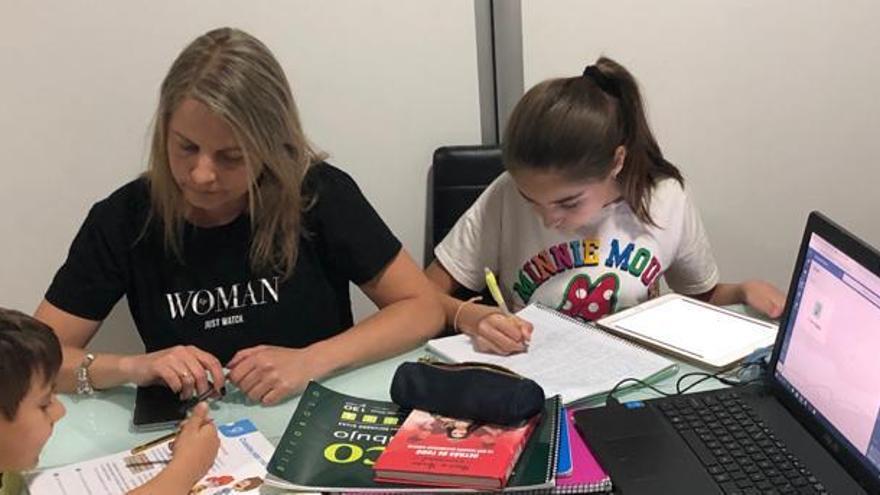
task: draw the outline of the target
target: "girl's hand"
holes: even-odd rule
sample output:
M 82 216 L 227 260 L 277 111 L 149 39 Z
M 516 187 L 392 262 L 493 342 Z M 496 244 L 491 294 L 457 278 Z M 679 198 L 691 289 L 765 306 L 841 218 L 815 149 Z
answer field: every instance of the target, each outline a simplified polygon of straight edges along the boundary
M 174 391 L 180 393 L 181 399 L 187 399 L 193 396 L 202 394 L 212 387 L 208 380 L 209 372 L 213 381 L 213 388 L 219 390 L 224 384 L 224 377 L 221 364 L 216 357 L 194 346 L 185 346 L 179 345 L 167 349 L 142 355 L 126 356 L 120 360 L 120 368 L 130 381 L 138 385 L 147 385 L 162 381 Z
M 528 343 L 531 339 L 533 328 L 532 324 L 514 315 L 508 316 L 501 313 L 494 307 L 474 304 L 472 309 L 465 306 L 464 310 L 469 310 L 474 314 L 468 319 L 476 321 L 476 325 L 464 325 L 461 330 L 472 337 L 474 346 L 477 351 L 505 355 L 526 351 Z
M 310 348 L 299 349 L 265 345 L 239 350 L 227 365 L 229 369 L 228 379 L 252 400 L 267 405 L 272 405 L 293 394 L 301 392 L 306 386 L 309 380 L 318 378 L 322 376 L 316 365 L 317 362 Z M 327 355 L 324 360 L 330 359 Z
M 750 307 L 771 318 L 776 319 L 781 315 L 784 308 L 785 300 L 785 295 L 778 289 L 772 285 L 764 281 L 758 280 L 750 280 L 741 283 L 740 288 L 742 295 L 743 302 Z
M 220 443 L 216 428 L 212 421 L 208 416 L 208 405 L 202 401 L 194 408 L 190 417 L 181 424 L 180 431 L 174 441 L 172 448 L 173 456 L 168 469 L 173 469 L 192 482 L 187 486 L 191 487 L 208 472 L 215 460 Z

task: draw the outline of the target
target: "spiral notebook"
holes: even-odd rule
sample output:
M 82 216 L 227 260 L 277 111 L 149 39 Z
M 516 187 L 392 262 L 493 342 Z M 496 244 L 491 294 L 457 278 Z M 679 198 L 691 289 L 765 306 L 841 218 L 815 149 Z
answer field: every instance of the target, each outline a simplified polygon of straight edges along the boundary
M 674 373 L 677 368 L 673 361 L 589 324 L 574 319 L 543 306 L 532 304 L 518 312 L 518 316 L 532 323 L 534 330 L 528 351 L 510 356 L 502 356 L 478 352 L 474 350 L 469 336 L 463 334 L 429 341 L 427 346 L 429 351 L 444 359 L 455 362 L 475 361 L 495 364 L 506 367 L 539 383 L 543 387 L 546 396 L 561 395 L 567 406 L 585 403 L 605 393 L 624 378 L 637 378 L 646 381 L 655 381 Z
M 556 485 L 551 494 L 573 494 L 607 492 L 612 489 L 612 480 L 603 469 L 586 444 L 583 438 L 576 429 L 572 410 L 566 410 L 567 420 L 562 426 L 569 428 L 569 434 L 573 467 L 573 473 L 567 477 L 557 477 Z

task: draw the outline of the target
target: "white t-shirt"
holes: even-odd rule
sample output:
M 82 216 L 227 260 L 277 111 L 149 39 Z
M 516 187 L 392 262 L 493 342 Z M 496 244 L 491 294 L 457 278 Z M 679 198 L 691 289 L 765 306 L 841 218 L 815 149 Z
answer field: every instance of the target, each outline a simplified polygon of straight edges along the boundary
M 707 292 L 718 283 L 719 273 L 699 215 L 681 185 L 675 179 L 663 179 L 656 184 L 651 196 L 650 213 L 657 227 L 643 224 L 623 200 L 606 205 L 588 225 L 569 233 L 546 228 L 539 216 L 519 193 L 511 176 L 505 172 L 489 186 L 435 249 L 436 258 L 459 284 L 479 292 L 485 287 L 484 266 L 494 271 L 507 304 L 517 310 L 532 302 L 538 302 L 580 319 L 590 321 L 642 302 L 649 297 L 649 290 L 662 274 L 671 289 L 680 293 L 693 295 Z

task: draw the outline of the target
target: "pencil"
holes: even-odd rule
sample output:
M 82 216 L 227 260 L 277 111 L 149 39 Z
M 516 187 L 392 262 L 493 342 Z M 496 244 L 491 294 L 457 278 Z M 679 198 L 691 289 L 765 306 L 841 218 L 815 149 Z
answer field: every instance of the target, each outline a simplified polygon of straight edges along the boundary
M 137 446 L 131 449 L 131 454 L 134 455 L 138 454 L 155 446 L 171 440 L 175 438 L 180 431 L 176 430 L 174 432 L 164 435 L 160 437 Z

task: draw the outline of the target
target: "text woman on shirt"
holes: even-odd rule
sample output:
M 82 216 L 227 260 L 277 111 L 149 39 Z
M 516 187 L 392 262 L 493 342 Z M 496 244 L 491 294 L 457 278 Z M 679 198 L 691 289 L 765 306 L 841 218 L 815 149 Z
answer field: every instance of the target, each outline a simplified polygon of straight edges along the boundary
M 496 272 L 504 298 L 516 309 L 537 301 L 583 321 L 591 321 L 648 299 L 662 276 L 672 290 L 723 305 L 743 303 L 774 318 L 780 314 L 785 299 L 780 291 L 766 282 L 755 280 L 723 284 L 699 214 L 688 193 L 682 173 L 664 157 L 648 125 L 636 79 L 623 67 L 609 58 L 601 58 L 580 76 L 547 80 L 531 88 L 514 107 L 501 144 L 506 171 L 492 183 L 435 249 L 436 259 L 425 271 L 441 292 L 449 321 L 473 337 L 478 348 L 504 354 L 523 351 L 532 327 L 526 322 L 500 314 L 497 308 L 478 304 L 465 304 L 449 295 L 460 285 L 479 292 L 484 286 L 484 266 Z
M 64 390 L 112 387 L 124 383 L 163 383 L 186 396 L 209 389 L 208 373 L 217 389 L 224 384 L 222 365 L 230 369 L 227 377 L 252 399 L 269 405 L 303 389 L 307 381 L 411 349 L 434 334 L 443 324 L 443 313 L 426 278 L 347 174 L 323 161 L 305 138 L 285 74 L 269 50 L 256 38 L 236 29 L 221 28 L 197 38 L 177 57 L 162 84 L 147 172 L 94 205 L 71 246 L 67 260 L 57 272 L 35 316 L 55 329 L 65 349 L 59 385 Z M 113 306 L 124 294 L 146 350 L 143 355 L 89 355 L 83 350 Z M 355 282 L 381 310 L 354 326 L 348 283 Z

